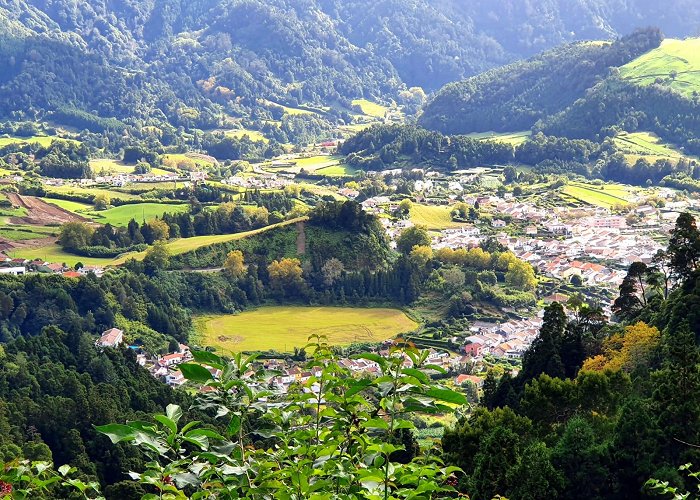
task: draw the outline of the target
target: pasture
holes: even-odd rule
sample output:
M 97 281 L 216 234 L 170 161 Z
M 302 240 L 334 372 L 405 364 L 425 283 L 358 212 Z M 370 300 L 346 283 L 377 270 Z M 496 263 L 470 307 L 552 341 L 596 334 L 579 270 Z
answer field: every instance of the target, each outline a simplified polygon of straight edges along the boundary
M 126 164 L 119 160 L 109 159 L 94 159 L 90 161 L 90 166 L 93 172 L 98 176 L 114 174 L 130 174 L 134 173 L 135 165 Z M 150 173 L 154 175 L 164 175 L 170 172 L 159 168 L 158 168 L 153 168 Z
M 79 256 L 66 252 L 57 244 L 50 244 L 44 246 L 33 248 L 22 248 L 9 252 L 9 256 L 13 258 L 38 259 L 54 263 L 64 263 L 71 267 L 80 262 L 86 265 L 96 265 L 105 266 L 113 263 L 113 259 L 109 258 L 95 258 Z
M 181 213 L 186 212 L 189 208 L 189 204 L 138 203 L 119 206 L 102 211 L 94 211 L 84 214 L 96 221 L 102 224 L 110 224 L 114 226 L 126 226 L 132 218 L 138 221 L 139 223 L 161 217 L 165 213 Z
M 15 144 L 37 144 L 43 147 L 50 146 L 54 140 L 77 143 L 78 141 L 56 137 L 57 136 L 46 136 L 38 135 L 36 136 L 25 137 L 7 136 L 0 137 L 0 147 Z
M 437 206 L 433 205 L 427 205 L 413 204 L 410 214 L 410 219 L 414 224 L 426 226 L 430 230 L 437 231 L 462 225 L 461 223 L 453 221 L 451 217 L 451 213 L 452 207 L 441 205 Z
M 136 200 L 142 200 L 139 196 L 103 188 L 93 187 L 82 187 L 74 185 L 66 185 L 62 186 L 46 186 L 46 191 L 70 196 L 89 197 L 93 197 L 98 194 L 104 194 L 110 197 L 112 200 L 119 199 L 127 201 Z
M 260 131 L 248 129 L 236 129 L 232 130 L 226 130 L 224 135 L 238 139 L 248 136 L 251 141 L 258 142 L 269 142 L 269 139 L 264 136 Z
M 194 323 L 198 335 L 197 342 L 204 346 L 213 347 L 219 352 L 224 354 L 232 352 L 274 350 L 285 352 L 293 351 L 294 347 L 304 347 L 308 342 L 308 336 L 316 334 L 326 336 L 329 343 L 333 345 L 346 345 L 356 342 L 379 342 L 416 329 L 418 325 L 400 310 L 383 308 L 319 307 L 285 306 L 277 306 L 262 308 L 233 315 L 211 315 L 196 317 Z
M 388 109 L 387 107 L 374 102 L 370 101 L 366 99 L 356 99 L 352 101 L 352 107 L 359 107 L 359 108 L 363 114 L 369 116 L 377 118 L 382 118 L 385 116 Z
M 640 85 L 650 85 L 654 83 L 661 83 L 681 93 L 687 97 L 692 97 L 694 91 L 700 91 L 700 38 L 689 38 L 684 40 L 674 39 L 667 39 L 662 42 L 661 46 L 644 54 L 620 68 L 620 76 Z
M 668 159 L 677 160 L 685 156 L 682 152 L 677 149 L 672 145 L 665 142 L 655 134 L 650 132 L 638 132 L 630 133 L 624 132 L 619 134 L 614 138 L 614 142 L 619 151 L 624 153 L 629 162 L 633 164 L 640 158 L 646 158 L 648 161 L 653 162 L 659 159 Z
M 163 165 L 169 168 L 181 170 L 190 170 L 205 169 L 214 166 L 214 162 L 203 155 L 199 156 L 194 154 L 187 154 L 178 153 L 174 154 L 166 154 L 162 156 Z
M 531 131 L 525 131 L 501 133 L 494 132 L 488 131 L 490 132 L 475 133 L 467 134 L 468 137 L 480 140 L 487 140 L 505 143 L 517 146 L 529 140 L 531 136 Z
M 562 192 L 567 195 L 579 201 L 587 204 L 604 208 L 609 208 L 615 205 L 625 205 L 629 204 L 630 191 L 624 186 L 613 184 L 603 184 L 599 186 L 581 183 L 570 183 L 563 188 Z

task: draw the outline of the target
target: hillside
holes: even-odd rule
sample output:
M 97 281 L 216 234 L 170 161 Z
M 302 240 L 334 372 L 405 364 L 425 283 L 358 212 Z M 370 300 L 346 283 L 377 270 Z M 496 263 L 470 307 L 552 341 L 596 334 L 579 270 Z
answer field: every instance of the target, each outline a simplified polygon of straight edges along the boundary
M 133 125 L 170 125 L 174 127 L 212 129 L 239 119 L 279 121 L 285 109 L 269 104 L 330 106 L 335 118 L 340 118 L 339 110 L 351 110 L 351 100 L 364 97 L 385 102 L 401 98 L 401 90 L 415 85 L 433 91 L 442 85 L 567 42 L 584 39 L 609 39 L 640 25 L 655 23 L 668 33 L 683 35 L 693 32 L 692 15 L 699 8 L 686 0 L 678 0 L 657 8 L 644 8 L 623 0 L 575 1 L 551 0 L 530 5 L 477 2 L 411 0 L 407 9 L 402 1 L 277 0 L 273 2 L 204 0 L 195 3 L 172 0 L 149 2 L 89 2 L 17 0 L 0 2 L 0 118 L 33 119 L 49 116 L 56 122 L 98 132 Z
M 681 93 L 687 97 L 694 97 L 700 90 L 700 37 L 682 40 L 672 39 L 663 40 L 661 46 L 643 55 L 620 68 L 620 76 L 625 79 L 637 85 L 661 85 L 672 89 Z

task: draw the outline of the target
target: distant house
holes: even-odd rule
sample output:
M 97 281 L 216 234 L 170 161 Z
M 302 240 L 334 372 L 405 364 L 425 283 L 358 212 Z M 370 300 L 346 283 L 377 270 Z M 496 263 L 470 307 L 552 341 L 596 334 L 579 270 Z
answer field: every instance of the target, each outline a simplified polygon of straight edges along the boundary
M 501 219 L 493 219 L 491 223 L 492 227 L 497 228 L 503 228 L 507 225 L 505 221 Z
M 112 328 L 102 333 L 102 334 L 96 343 L 97 347 L 116 347 L 120 345 L 123 341 L 123 331 L 116 328 Z
M 474 384 L 478 388 L 482 388 L 485 380 L 480 377 L 472 375 L 460 374 L 455 379 L 455 385 L 459 386 L 465 384 L 466 382 L 470 382 Z
M 483 355 L 485 346 L 482 344 L 477 342 L 473 342 L 465 345 L 464 350 L 467 355 L 471 357 L 479 357 Z
M 15 266 L 11 267 L 0 267 L 0 274 L 20 275 L 24 275 L 26 272 L 26 268 L 23 266 Z
M 536 226 L 527 226 L 525 230 L 526 235 L 531 236 L 536 236 L 538 232 L 538 230 Z
M 178 387 L 184 384 L 186 380 L 184 376 L 180 370 L 176 370 L 167 374 L 165 377 L 167 384 L 173 387 Z

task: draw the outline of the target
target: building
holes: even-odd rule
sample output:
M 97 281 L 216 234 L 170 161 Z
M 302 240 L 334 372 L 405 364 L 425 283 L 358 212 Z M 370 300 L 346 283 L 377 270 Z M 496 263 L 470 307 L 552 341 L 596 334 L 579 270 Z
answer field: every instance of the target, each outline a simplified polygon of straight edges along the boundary
M 23 266 L 15 266 L 11 267 L 0 267 L 0 274 L 20 275 L 24 275 L 26 272 L 26 268 Z
M 112 328 L 102 333 L 95 346 L 102 347 L 111 347 L 113 348 L 119 346 L 123 341 L 123 331 L 116 328 Z

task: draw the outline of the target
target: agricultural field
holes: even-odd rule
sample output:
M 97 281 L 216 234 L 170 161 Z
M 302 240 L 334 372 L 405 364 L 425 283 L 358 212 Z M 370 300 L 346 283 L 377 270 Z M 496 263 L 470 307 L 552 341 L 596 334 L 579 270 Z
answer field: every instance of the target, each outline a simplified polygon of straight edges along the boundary
M 6 136 L 0 137 L 0 148 L 8 145 L 28 143 L 33 144 L 38 144 L 43 147 L 49 146 L 54 140 L 78 143 L 78 141 L 56 137 L 57 136 L 40 136 L 22 137 Z
M 205 169 L 213 167 L 215 162 L 203 155 L 199 156 L 192 154 L 186 154 L 179 153 L 175 154 L 165 154 L 162 158 L 164 165 L 170 168 L 181 170 L 190 170 Z
M 89 196 L 93 197 L 98 194 L 104 194 L 110 197 L 112 200 L 119 199 L 127 201 L 140 200 L 139 196 L 103 188 L 89 187 L 85 187 L 85 188 L 73 185 L 66 185 L 62 186 L 46 186 L 46 191 L 71 196 Z
M 615 205 L 627 205 L 631 196 L 629 188 L 623 185 L 615 184 L 609 184 L 595 185 L 580 183 L 570 183 L 563 188 L 562 192 L 567 195 L 581 202 L 604 208 L 609 208 Z
M 0 229 L 0 238 L 12 241 L 22 241 L 46 238 L 52 236 L 56 236 L 58 232 L 58 228 L 54 227 L 28 226 L 26 225 L 3 225 Z
M 65 251 L 57 244 L 50 244 L 44 246 L 33 248 L 23 248 L 8 252 L 8 255 L 13 258 L 38 259 L 55 263 L 64 263 L 71 267 L 80 262 L 86 265 L 95 265 L 106 266 L 114 263 L 112 258 L 97 258 L 85 257 L 72 254 Z
M 666 159 L 677 160 L 685 156 L 684 154 L 673 146 L 665 142 L 655 134 L 650 132 L 637 132 L 631 133 L 623 132 L 614 138 L 615 144 L 620 152 L 624 154 L 630 163 L 634 163 L 640 158 L 646 158 L 648 161 L 653 162 L 659 159 Z
M 517 132 L 503 133 L 491 132 L 475 133 L 467 134 L 468 137 L 481 140 L 490 140 L 498 142 L 506 143 L 517 146 L 529 140 L 531 136 L 531 131 L 521 131 Z
M 266 143 L 270 141 L 259 131 L 248 129 L 236 129 L 234 130 L 226 130 L 225 135 L 233 138 L 240 139 L 247 135 L 251 139 L 249 140 L 259 142 L 261 141 Z
M 71 201 L 69 200 L 65 200 L 49 198 L 40 198 L 45 202 L 51 204 L 68 211 L 75 213 L 75 214 L 87 216 L 87 212 L 94 210 L 93 205 L 85 203 Z
M 102 224 L 110 224 L 114 226 L 126 226 L 132 218 L 140 222 L 150 220 L 161 217 L 165 213 L 181 213 L 186 212 L 189 208 L 189 204 L 138 203 L 119 206 L 102 211 L 93 211 L 83 214 Z
M 95 175 L 124 174 L 132 174 L 134 171 L 135 165 L 126 164 L 121 161 L 112 159 L 94 159 L 90 161 L 90 166 Z M 163 175 L 169 173 L 168 171 L 158 168 L 153 168 L 150 173 L 154 175 Z
M 352 101 L 352 107 L 356 106 L 360 108 L 363 114 L 374 117 L 379 118 L 383 118 L 388 110 L 388 107 L 373 102 L 366 99 L 356 99 Z
M 331 177 L 346 177 L 355 175 L 357 172 L 357 170 L 349 166 L 344 164 L 338 163 L 339 164 L 332 165 L 325 167 L 319 169 L 315 171 L 315 174 L 320 175 Z
M 222 353 L 248 351 L 275 350 L 289 353 L 296 347 L 304 347 L 308 342 L 309 335 L 317 334 L 326 336 L 329 343 L 333 345 L 345 345 L 355 342 L 379 342 L 416 329 L 418 325 L 398 309 L 378 308 L 319 307 L 281 306 L 277 307 L 266 307 L 233 315 L 216 315 L 195 317 L 195 328 L 198 334 L 197 342 L 204 346 L 211 347 Z
M 289 115 L 315 114 L 314 113 L 314 112 L 304 109 L 289 107 L 281 104 L 268 101 L 269 104 L 283 108 L 285 113 Z
M 643 55 L 620 68 L 620 76 L 640 85 L 649 85 L 659 82 L 689 97 L 693 97 L 693 92 L 700 91 L 700 38 L 690 38 L 685 40 L 673 39 L 667 39 L 662 42 L 661 46 Z
M 284 171 L 298 174 L 303 169 L 310 173 L 318 175 L 325 175 L 331 177 L 350 176 L 355 174 L 356 170 L 342 163 L 342 158 L 338 156 L 320 155 L 310 157 L 298 158 L 290 161 L 295 162 L 295 166 L 289 167 L 285 167 L 265 166 L 264 169 L 268 171 L 275 172 Z
M 461 223 L 452 221 L 451 214 L 452 207 L 440 205 L 441 206 L 414 204 L 411 210 L 410 219 L 414 224 L 426 226 L 430 230 L 437 231 L 462 225 Z

